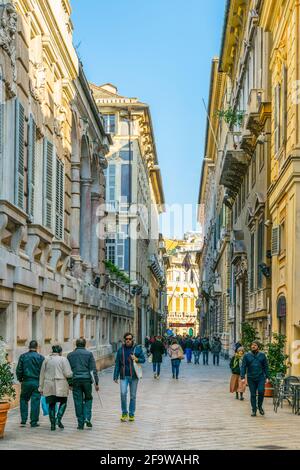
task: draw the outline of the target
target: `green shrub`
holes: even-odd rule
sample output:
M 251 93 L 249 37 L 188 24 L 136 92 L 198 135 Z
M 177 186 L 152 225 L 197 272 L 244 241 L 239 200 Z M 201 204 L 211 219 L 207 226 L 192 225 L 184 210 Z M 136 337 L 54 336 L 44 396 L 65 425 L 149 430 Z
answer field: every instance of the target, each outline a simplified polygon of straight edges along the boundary
M 3 342 L 3 338 L 0 337 L 0 401 L 6 399 L 16 399 L 16 394 L 14 386 L 14 376 L 11 370 L 11 365 L 7 361 L 7 355 L 5 347 L 5 343 Z

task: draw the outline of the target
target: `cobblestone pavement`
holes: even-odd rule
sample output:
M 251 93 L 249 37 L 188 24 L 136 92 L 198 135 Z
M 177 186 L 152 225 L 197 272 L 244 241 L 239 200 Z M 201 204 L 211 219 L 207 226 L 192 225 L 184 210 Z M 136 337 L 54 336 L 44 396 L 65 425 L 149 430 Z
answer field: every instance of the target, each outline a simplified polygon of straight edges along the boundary
M 41 417 L 41 426 L 35 429 L 19 427 L 19 410 L 12 410 L 9 416 L 4 438 L 0 443 L 0 449 L 81 449 L 108 450 L 153 449 L 167 450 L 237 449 L 300 449 L 299 431 L 300 425 L 300 416 L 293 415 L 288 405 L 274 413 L 272 406 L 272 399 L 265 399 L 266 416 L 254 418 L 250 417 L 249 393 L 247 390 L 245 402 L 239 402 L 228 392 L 230 375 L 229 363 L 224 361 L 217 367 L 182 363 L 180 380 L 176 381 L 171 378 L 169 359 L 165 359 L 160 380 L 154 380 L 150 363 L 144 366 L 144 377 L 139 385 L 136 423 L 120 423 L 119 386 L 112 382 L 112 368 L 100 373 L 101 394 L 104 404 L 103 410 L 96 395 L 93 404 L 93 428 L 80 431 L 76 430 L 77 424 L 74 415 L 72 395 L 64 420 L 65 429 L 50 433 L 48 417 Z

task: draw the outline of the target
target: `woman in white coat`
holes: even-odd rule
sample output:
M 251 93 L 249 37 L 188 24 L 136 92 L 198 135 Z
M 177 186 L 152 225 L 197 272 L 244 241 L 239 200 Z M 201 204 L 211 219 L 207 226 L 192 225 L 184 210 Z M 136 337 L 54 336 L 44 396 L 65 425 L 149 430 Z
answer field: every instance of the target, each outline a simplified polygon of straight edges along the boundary
M 49 415 L 51 426 L 51 431 L 56 430 L 56 423 L 62 430 L 64 427 L 61 421 L 67 406 L 67 400 L 69 393 L 69 380 L 73 374 L 68 359 L 62 356 L 62 348 L 58 345 L 52 347 L 52 352 L 43 362 L 40 374 L 39 391 L 46 397 L 46 401 L 49 406 Z M 56 417 L 56 403 L 60 404 Z

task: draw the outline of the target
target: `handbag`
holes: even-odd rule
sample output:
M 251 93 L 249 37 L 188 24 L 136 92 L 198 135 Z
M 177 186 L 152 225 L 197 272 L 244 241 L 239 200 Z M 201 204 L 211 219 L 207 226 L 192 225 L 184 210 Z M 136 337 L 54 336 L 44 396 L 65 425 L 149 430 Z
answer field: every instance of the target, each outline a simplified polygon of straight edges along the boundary
M 153 354 L 150 354 L 148 357 L 148 361 L 149 363 L 153 363 Z
M 138 379 L 141 379 L 142 377 L 142 368 L 141 364 L 137 363 L 138 362 L 133 361 L 133 364 L 135 371 L 136 374 Z M 135 347 L 133 354 L 135 355 L 135 351 L 136 349 Z

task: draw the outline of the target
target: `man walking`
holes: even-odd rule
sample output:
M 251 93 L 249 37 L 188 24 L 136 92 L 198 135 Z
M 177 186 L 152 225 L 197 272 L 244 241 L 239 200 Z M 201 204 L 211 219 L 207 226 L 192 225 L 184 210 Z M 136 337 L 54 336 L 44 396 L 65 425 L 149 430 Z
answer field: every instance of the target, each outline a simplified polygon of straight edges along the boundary
M 135 420 L 136 398 L 137 390 L 139 379 L 135 370 L 134 363 L 139 364 L 145 363 L 145 358 L 142 347 L 134 344 L 133 335 L 127 332 L 124 336 L 124 345 L 118 350 L 116 359 L 113 379 L 117 384 L 120 377 L 121 408 L 122 410 L 121 422 L 126 422 L 128 418 L 128 407 L 127 400 L 128 386 L 130 390 L 129 419 L 130 423 Z
M 86 349 L 86 341 L 83 337 L 76 341 L 76 349 L 67 356 L 73 373 L 72 386 L 76 416 L 78 421 L 78 430 L 84 430 L 84 424 L 91 429 L 92 426 L 91 420 L 92 416 L 92 383 L 95 382 L 95 388 L 98 393 L 99 389 L 99 380 L 94 357 L 92 353 Z
M 17 379 L 21 384 L 20 406 L 21 420 L 21 427 L 25 427 L 28 417 L 28 402 L 31 401 L 30 420 L 31 427 L 38 427 L 40 408 L 40 402 L 41 396 L 39 390 L 39 382 L 40 372 L 44 358 L 42 355 L 37 352 L 38 344 L 36 340 L 32 340 L 29 345 L 29 351 L 20 356 L 16 370 Z
M 152 353 L 152 361 L 154 377 L 155 379 L 159 379 L 160 377 L 161 366 L 162 362 L 162 358 L 165 352 L 165 347 L 160 336 L 157 336 L 155 342 L 151 345 L 150 350 L 151 355 Z
M 194 364 L 199 364 L 201 343 L 200 342 L 199 337 L 197 337 L 194 341 L 193 346 Z
M 259 351 L 259 345 L 256 341 L 251 344 L 251 351 L 244 356 L 241 368 L 241 379 L 244 384 L 246 373 L 251 396 L 251 400 L 252 412 L 251 416 L 255 418 L 257 411 L 257 406 L 261 415 L 265 414 L 263 407 L 264 396 L 265 388 L 265 383 L 268 383 L 270 378 L 269 373 L 269 369 L 268 362 L 267 358 L 265 354 Z M 258 391 L 258 404 L 256 397 Z
M 203 365 L 208 365 L 208 361 L 210 346 L 209 339 L 208 337 L 204 337 L 202 340 L 201 344 L 201 348 L 203 357 Z
M 188 337 L 185 344 L 185 353 L 186 355 L 187 363 L 191 363 L 192 358 L 193 342 L 193 341 L 191 337 Z
M 222 348 L 222 344 L 219 338 L 215 337 L 214 337 L 211 348 L 211 351 L 213 355 L 213 365 L 215 365 L 219 366 L 220 355 Z

